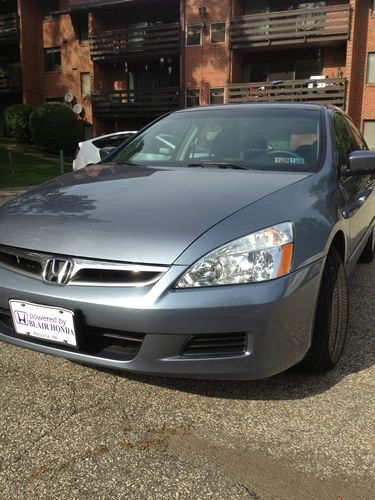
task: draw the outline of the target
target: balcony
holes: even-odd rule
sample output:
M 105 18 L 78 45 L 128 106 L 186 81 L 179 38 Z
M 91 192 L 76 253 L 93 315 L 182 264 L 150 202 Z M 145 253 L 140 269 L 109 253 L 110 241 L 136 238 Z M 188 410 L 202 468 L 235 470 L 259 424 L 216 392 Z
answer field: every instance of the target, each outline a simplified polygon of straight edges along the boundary
M 0 14 L 0 43 L 9 41 L 18 40 L 19 35 L 18 22 L 18 18 L 16 13 L 9 14 Z
M 0 67 L 0 95 L 15 93 L 20 93 L 22 89 L 21 78 L 21 72 L 20 68 L 16 68 Z
M 273 82 L 256 82 L 250 83 L 230 84 L 228 88 L 228 103 L 251 103 L 274 102 L 304 102 L 330 104 L 343 108 L 345 107 L 346 86 L 346 78 L 328 79 L 320 80 L 289 80 Z
M 350 31 L 350 21 L 351 13 L 349 4 L 305 9 L 298 9 L 279 12 L 242 16 L 231 18 L 230 23 L 230 35 L 231 45 L 233 49 L 245 51 L 255 50 L 259 48 L 273 48 L 281 46 L 299 47 L 303 46 L 337 44 L 342 43 L 349 39 Z
M 147 27 L 104 31 L 93 34 L 90 38 L 91 57 L 94 61 L 107 60 L 114 60 L 126 57 L 128 58 L 171 55 L 180 53 L 180 30 L 179 23 L 172 23 L 168 24 L 159 24 Z
M 92 95 L 92 103 L 94 116 L 99 117 L 123 118 L 128 117 L 156 117 L 162 114 L 180 107 L 180 92 L 178 87 L 167 87 L 169 88 L 147 89 L 124 90 L 100 91 Z

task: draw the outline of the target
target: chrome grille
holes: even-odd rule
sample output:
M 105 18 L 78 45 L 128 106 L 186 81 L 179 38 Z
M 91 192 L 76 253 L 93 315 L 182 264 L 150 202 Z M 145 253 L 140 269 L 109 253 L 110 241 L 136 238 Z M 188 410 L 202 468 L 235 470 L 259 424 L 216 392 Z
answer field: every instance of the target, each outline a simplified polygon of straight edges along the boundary
M 145 286 L 153 283 L 160 279 L 163 274 L 168 270 L 168 266 L 159 266 L 84 259 L 43 253 L 6 246 L 0 245 L 0 267 L 36 279 L 58 285 L 101 286 L 106 286 L 117 287 L 115 286 L 138 287 Z M 52 260 L 60 261 L 65 260 L 70 264 L 69 271 L 69 275 L 66 280 L 62 283 L 56 279 L 48 280 L 46 276 Z

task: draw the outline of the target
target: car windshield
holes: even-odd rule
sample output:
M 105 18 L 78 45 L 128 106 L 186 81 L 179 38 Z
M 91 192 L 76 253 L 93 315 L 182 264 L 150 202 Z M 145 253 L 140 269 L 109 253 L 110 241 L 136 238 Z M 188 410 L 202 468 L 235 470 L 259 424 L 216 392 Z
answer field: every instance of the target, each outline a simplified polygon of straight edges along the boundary
M 318 169 L 321 144 L 321 113 L 319 109 L 286 108 L 249 106 L 245 108 L 239 107 L 197 109 L 174 113 L 164 118 L 152 125 L 128 143 L 111 161 L 128 164 L 162 166 L 221 167 L 310 172 Z

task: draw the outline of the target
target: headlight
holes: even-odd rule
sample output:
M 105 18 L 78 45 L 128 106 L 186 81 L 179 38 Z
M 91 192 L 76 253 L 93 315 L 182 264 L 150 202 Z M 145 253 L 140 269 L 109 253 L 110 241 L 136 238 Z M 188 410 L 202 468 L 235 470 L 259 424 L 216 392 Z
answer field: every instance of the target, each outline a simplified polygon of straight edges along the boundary
M 293 252 L 293 225 L 289 222 L 285 222 L 248 235 L 233 241 L 211 252 L 195 263 L 182 277 L 176 284 L 176 288 L 189 288 L 259 282 L 268 280 L 283 276 L 290 272 Z

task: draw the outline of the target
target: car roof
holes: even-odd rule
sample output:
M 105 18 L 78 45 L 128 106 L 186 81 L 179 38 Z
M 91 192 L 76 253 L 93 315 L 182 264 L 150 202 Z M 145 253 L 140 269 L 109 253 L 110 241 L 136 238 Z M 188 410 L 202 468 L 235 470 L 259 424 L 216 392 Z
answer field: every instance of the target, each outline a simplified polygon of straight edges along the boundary
M 342 111 L 343 110 L 331 104 L 317 103 L 306 103 L 284 102 L 282 103 L 256 103 L 234 104 L 226 104 L 203 106 L 191 108 L 187 108 L 176 111 L 174 113 L 195 112 L 201 112 L 213 110 L 243 109 L 269 108 L 288 109 L 321 109 Z
M 122 131 L 118 132 L 114 132 L 109 134 L 107 134 L 100 136 L 95 137 L 91 139 L 90 140 L 90 141 L 94 141 L 114 136 L 126 134 L 134 134 L 138 131 Z

